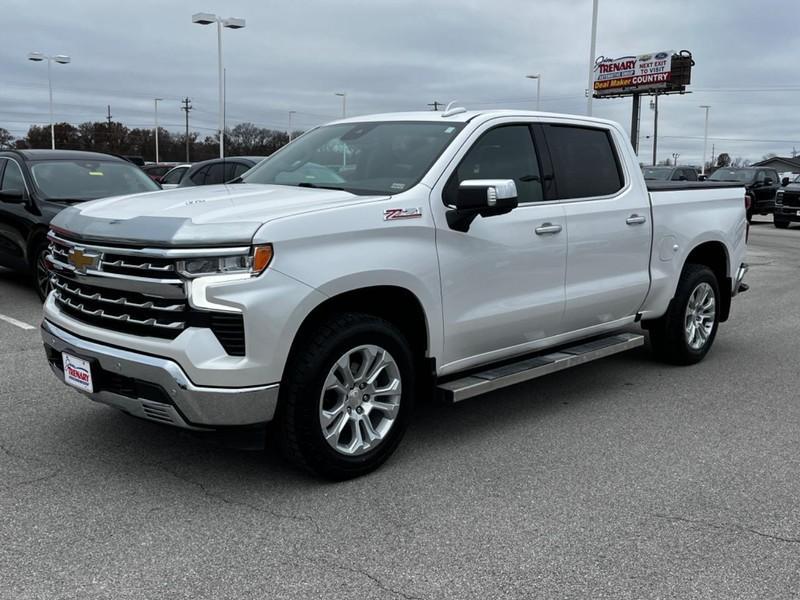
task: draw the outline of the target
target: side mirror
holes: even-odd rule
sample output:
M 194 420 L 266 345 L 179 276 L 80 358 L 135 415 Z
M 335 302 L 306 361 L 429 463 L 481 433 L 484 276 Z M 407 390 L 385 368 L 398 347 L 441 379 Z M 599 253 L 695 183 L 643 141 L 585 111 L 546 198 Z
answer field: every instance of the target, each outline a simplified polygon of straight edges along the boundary
M 763 181 L 763 185 L 766 186 L 774 185 L 773 184 L 774 182 L 772 178 L 768 177 L 766 177 Z
M 781 186 L 785 187 L 786 186 L 790 183 L 790 179 L 787 177 L 783 177 L 781 181 Z
M 24 191 L 20 190 L 9 189 L 0 191 L 0 202 L 19 204 L 25 203 L 26 200 Z
M 698 175 L 698 181 L 706 181 L 708 177 L 707 175 Z
M 448 211 L 447 216 L 448 224 L 452 229 L 463 232 L 468 231 L 471 224 L 477 216 L 488 217 L 506 214 L 518 206 L 518 194 L 514 180 L 509 179 L 505 180 L 501 179 L 494 180 L 487 179 L 483 180 L 466 180 L 461 182 L 455 195 L 455 208 Z

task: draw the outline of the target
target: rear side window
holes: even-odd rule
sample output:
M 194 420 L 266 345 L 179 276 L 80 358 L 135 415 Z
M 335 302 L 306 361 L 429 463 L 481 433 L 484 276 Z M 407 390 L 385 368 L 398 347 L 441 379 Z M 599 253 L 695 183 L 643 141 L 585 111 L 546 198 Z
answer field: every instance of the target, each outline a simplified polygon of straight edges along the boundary
M 608 130 L 596 128 L 553 124 L 544 127 L 556 179 L 558 198 L 565 199 L 604 196 L 613 194 L 623 188 L 623 179 L 620 164 Z
M 206 177 L 210 167 L 208 166 L 204 166 L 193 173 L 190 177 L 191 182 L 195 185 L 204 185 Z
M 226 164 L 221 162 L 211 164 L 205 179 L 204 185 L 222 184 L 225 180 L 225 172 Z

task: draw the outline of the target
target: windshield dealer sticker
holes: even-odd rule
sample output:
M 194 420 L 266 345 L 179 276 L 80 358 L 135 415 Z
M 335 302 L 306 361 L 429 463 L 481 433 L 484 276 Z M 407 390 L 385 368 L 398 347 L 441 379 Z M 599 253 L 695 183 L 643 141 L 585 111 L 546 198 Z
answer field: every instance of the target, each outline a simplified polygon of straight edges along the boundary
M 422 217 L 422 208 L 393 208 L 384 210 L 384 221 L 385 221 L 420 218 Z

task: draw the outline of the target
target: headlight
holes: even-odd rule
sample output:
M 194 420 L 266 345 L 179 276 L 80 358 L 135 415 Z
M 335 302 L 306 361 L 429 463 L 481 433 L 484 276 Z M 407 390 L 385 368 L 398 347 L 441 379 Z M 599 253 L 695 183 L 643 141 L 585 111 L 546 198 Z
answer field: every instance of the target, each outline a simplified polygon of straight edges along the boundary
M 252 276 L 258 276 L 264 271 L 271 261 L 273 254 L 271 245 L 255 246 L 250 253 L 230 256 L 213 256 L 184 259 L 177 262 L 176 268 L 181 275 L 188 278 L 194 278 L 203 276 L 233 274 L 248 274 Z

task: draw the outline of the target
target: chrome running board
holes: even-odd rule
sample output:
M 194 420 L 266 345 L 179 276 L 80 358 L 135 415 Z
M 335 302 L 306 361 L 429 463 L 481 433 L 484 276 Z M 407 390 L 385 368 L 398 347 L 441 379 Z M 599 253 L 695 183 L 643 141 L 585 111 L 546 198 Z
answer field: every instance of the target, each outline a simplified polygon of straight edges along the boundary
M 525 358 L 515 362 L 492 368 L 454 380 L 439 384 L 437 388 L 446 401 L 454 403 L 495 390 L 533 379 L 638 347 L 644 345 L 644 336 L 640 334 L 622 333 L 564 348 L 548 354 Z

